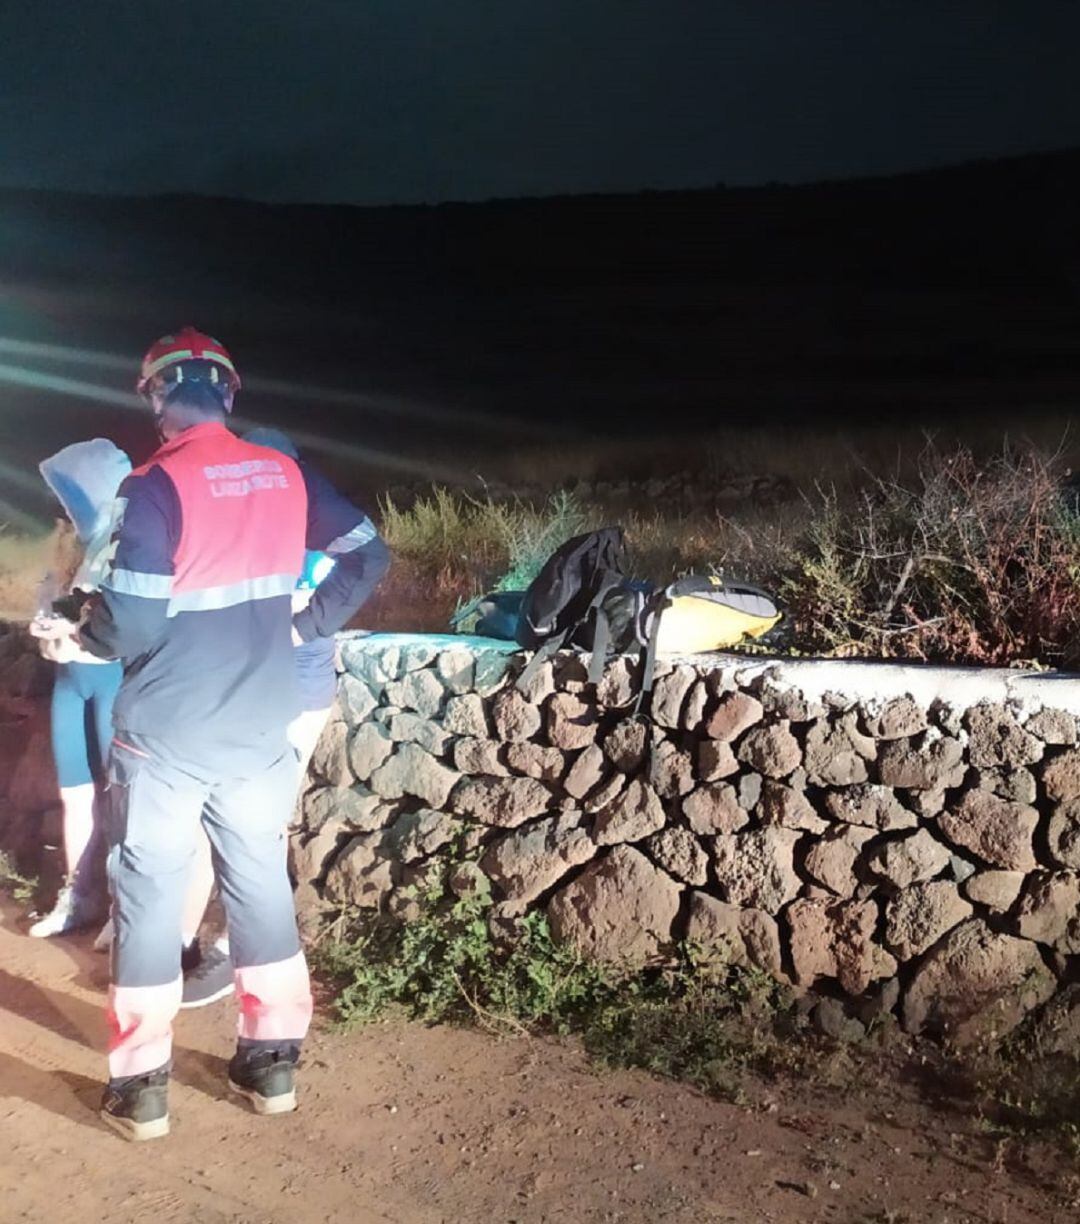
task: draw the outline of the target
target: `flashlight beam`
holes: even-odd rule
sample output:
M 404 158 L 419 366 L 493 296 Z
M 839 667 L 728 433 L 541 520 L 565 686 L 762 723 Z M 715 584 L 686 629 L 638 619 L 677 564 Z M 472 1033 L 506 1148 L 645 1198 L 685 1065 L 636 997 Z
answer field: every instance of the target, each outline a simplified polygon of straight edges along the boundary
M 451 467 L 423 459 L 415 459 L 335 438 L 328 438 L 316 433 L 292 428 L 288 425 L 274 424 L 275 428 L 283 429 L 299 448 L 341 459 L 347 459 L 359 464 L 453 485 L 460 483 L 461 471 Z M 230 421 L 238 430 L 245 431 L 267 423 L 234 414 Z
M 47 533 L 52 525 L 52 521 L 41 516 L 32 514 L 5 500 L 0 497 L 0 537 L 4 528 L 14 526 L 29 530 L 35 534 Z
M 127 393 L 82 380 L 44 373 L 0 362 L 0 381 L 34 390 L 54 392 L 126 409 L 137 409 L 142 407 L 140 399 L 132 392 Z
M 303 400 L 364 412 L 385 414 L 402 419 L 409 419 L 447 426 L 452 425 L 465 426 L 485 431 L 525 437 L 549 436 L 550 426 L 545 423 L 415 400 L 404 396 L 350 391 L 317 385 L 303 384 L 255 376 L 245 380 L 245 386 L 257 394 Z
M 0 353 L 23 359 L 73 363 L 130 372 L 133 367 L 132 358 L 90 350 L 65 346 L 17 340 L 13 338 L 0 336 Z
M 351 390 L 253 375 L 244 380 L 245 388 L 258 395 L 312 402 L 345 409 L 437 424 L 462 426 L 524 438 L 549 436 L 549 426 L 543 422 L 422 401 L 401 395 Z M 0 354 L 26 361 L 40 361 L 88 366 L 131 374 L 135 366 L 131 358 L 89 349 L 21 340 L 0 335 Z M 42 380 L 61 376 L 41 374 Z M 62 387 L 51 388 L 42 384 L 43 389 L 66 389 Z M 6 371 L 15 367 L 3 366 Z

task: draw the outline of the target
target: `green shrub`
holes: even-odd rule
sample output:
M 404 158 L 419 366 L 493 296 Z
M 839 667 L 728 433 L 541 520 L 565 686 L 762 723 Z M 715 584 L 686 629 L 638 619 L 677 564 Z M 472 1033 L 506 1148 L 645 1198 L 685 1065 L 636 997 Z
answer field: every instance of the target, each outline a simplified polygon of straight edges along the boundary
M 450 894 L 442 874 L 419 896 L 419 916 L 404 924 L 379 916 L 356 920 L 346 939 L 338 938 L 321 949 L 321 966 L 340 983 L 335 1008 L 345 1023 L 367 1023 L 395 1010 L 425 1022 L 448 1022 L 479 1018 L 496 1027 L 516 1028 L 524 1024 L 562 1024 L 569 1014 L 608 988 L 600 968 L 582 960 L 571 947 L 554 945 L 545 921 L 538 914 L 523 918 L 515 944 L 508 951 L 498 948 L 488 921 L 492 901 L 485 879 L 477 873 L 480 885 L 460 898 Z
M 498 590 L 523 590 L 532 582 L 552 552 L 572 537 L 601 524 L 589 515 L 572 493 L 561 491 L 554 494 L 540 510 L 518 506 L 515 514 L 506 517 L 504 542 L 507 556 L 507 570 L 495 583 Z
M 551 552 L 569 538 L 598 524 L 594 512 L 587 511 L 571 493 L 558 492 L 539 508 L 523 501 L 506 503 L 479 499 L 434 486 L 432 492 L 406 508 L 387 498 L 381 504 L 381 529 L 394 557 L 388 577 L 362 613 L 365 627 L 401 631 L 447 631 L 452 617 L 463 631 L 470 630 L 470 615 L 477 597 L 488 591 L 522 589 L 532 581 Z
M 678 968 L 628 981 L 597 1000 L 592 1008 L 580 1014 L 574 1027 L 589 1052 L 607 1065 L 636 1067 L 693 1085 L 729 1100 L 742 1096 L 741 1077 L 750 1071 L 769 1076 L 799 1066 L 809 1046 L 795 1039 L 798 1026 L 787 994 L 770 978 L 758 972 L 711 965 L 698 959 L 686 948 Z
M 459 898 L 451 895 L 441 874 L 419 898 L 419 914 L 406 924 L 378 916 L 356 919 L 349 933 L 321 946 L 317 963 L 335 981 L 337 1017 L 347 1025 L 370 1023 L 394 1013 L 425 1022 L 468 1022 L 503 1033 L 541 1032 L 576 1033 L 592 1055 L 607 1064 L 640 1067 L 727 1096 L 737 1095 L 739 1076 L 748 1069 L 771 1073 L 798 1057 L 789 1039 L 794 1022 L 789 1000 L 775 983 L 761 974 L 706 965 L 686 949 L 677 967 L 627 975 L 582 957 L 572 946 L 554 942 L 545 917 L 536 911 L 522 918 L 508 947 L 495 939 L 490 926 L 491 897 L 486 884 Z
M 434 485 L 429 496 L 418 498 L 409 508 L 399 507 L 390 497 L 380 502 L 381 530 L 394 555 L 420 563 L 432 575 L 450 567 L 469 574 L 477 591 L 489 589 L 514 589 L 527 586 L 555 547 L 591 526 L 589 515 L 571 492 L 556 492 L 539 508 L 524 502 L 497 502 L 490 498 L 479 499 Z
M 34 900 L 40 883 L 36 877 L 26 877 L 21 874 L 5 852 L 0 851 L 0 888 L 11 896 L 13 900 L 22 904 L 26 904 Z

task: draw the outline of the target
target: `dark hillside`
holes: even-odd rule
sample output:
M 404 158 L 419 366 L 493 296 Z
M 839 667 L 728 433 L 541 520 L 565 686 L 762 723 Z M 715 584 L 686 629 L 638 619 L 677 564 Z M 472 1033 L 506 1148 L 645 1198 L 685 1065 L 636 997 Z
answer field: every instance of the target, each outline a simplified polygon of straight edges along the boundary
M 527 432 L 600 435 L 767 420 L 940 422 L 1003 409 L 1017 416 L 1072 402 L 1080 388 L 1080 152 L 1067 151 L 889 178 L 789 187 L 499 201 L 483 204 L 387 208 L 283 206 L 192 197 L 110 198 L 7 191 L 0 194 L 0 338 L 97 350 L 134 360 L 148 338 L 187 319 L 225 337 L 251 375 L 357 393 L 356 401 L 251 386 L 244 409 L 372 448 L 434 463 L 464 450 L 520 444 Z M 17 459 L 39 457 L 55 438 L 85 435 L 88 408 L 60 392 L 20 390 L 0 417 L 0 447 Z M 127 370 L 48 361 L 7 349 L 0 362 L 126 389 Z M 102 431 L 126 428 L 99 406 L 93 420 Z M 25 411 L 41 424 L 26 432 Z

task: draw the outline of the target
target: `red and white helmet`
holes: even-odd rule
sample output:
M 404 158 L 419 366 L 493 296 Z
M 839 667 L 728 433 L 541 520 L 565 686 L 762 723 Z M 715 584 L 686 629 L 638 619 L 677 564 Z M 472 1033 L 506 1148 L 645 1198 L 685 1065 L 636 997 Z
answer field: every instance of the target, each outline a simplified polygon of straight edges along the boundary
M 206 361 L 222 371 L 229 386 L 234 392 L 240 389 L 241 381 L 229 353 L 221 343 L 191 326 L 185 326 L 173 334 L 165 335 L 154 342 L 144 356 L 136 388 L 137 394 L 144 395 L 152 379 L 171 367 L 192 361 Z

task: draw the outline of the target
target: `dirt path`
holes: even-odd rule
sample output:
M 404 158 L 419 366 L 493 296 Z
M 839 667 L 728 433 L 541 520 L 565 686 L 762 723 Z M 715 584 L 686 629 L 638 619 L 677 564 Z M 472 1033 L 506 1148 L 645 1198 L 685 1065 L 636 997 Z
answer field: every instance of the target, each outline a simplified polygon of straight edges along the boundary
M 958 1117 L 935 1114 L 903 1089 L 840 1105 L 803 1093 L 778 1093 L 767 1103 L 746 1109 L 706 1099 L 689 1089 L 631 1072 L 597 1072 L 573 1047 L 537 1040 L 498 1041 L 478 1033 L 390 1024 L 348 1037 L 321 1026 L 306 1047 L 301 1111 L 286 1119 L 260 1120 L 236 1105 L 223 1091 L 231 1015 L 225 1004 L 180 1016 L 171 1104 L 173 1135 L 148 1145 L 124 1144 L 97 1121 L 104 1029 L 101 1007 L 106 964 L 83 939 L 38 943 L 21 934 L 16 908 L 4 903 L 0 915 L 0 1219 L 7 1221 L 199 1221 L 203 1224 L 352 1222 L 669 1221 L 774 1222 L 1052 1224 L 1080 1218 L 1064 1201 L 1062 1167 L 1044 1152 L 1039 1169 L 994 1159 L 994 1147 Z

